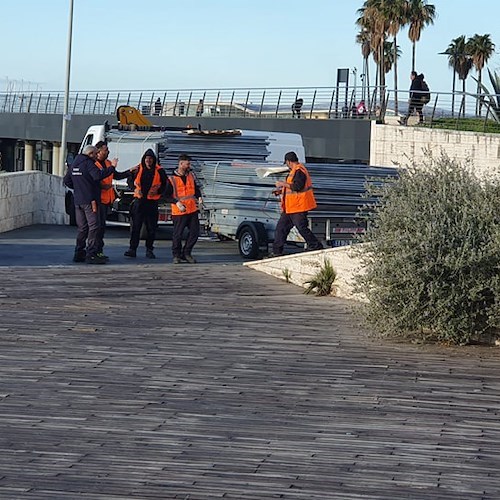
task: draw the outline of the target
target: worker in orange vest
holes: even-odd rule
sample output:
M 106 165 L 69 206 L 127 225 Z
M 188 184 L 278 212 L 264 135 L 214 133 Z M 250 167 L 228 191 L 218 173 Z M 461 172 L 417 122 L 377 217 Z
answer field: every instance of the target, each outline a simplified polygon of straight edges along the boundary
M 154 259 L 156 257 L 154 253 L 154 244 L 158 222 L 158 203 L 168 184 L 167 176 L 163 168 L 158 164 L 156 155 L 152 149 L 148 149 L 144 154 L 139 164 L 131 170 L 132 175 L 128 178 L 129 185 L 134 191 L 134 198 L 131 204 L 130 210 L 131 220 L 131 230 L 130 245 L 128 250 L 123 254 L 127 257 L 135 258 L 137 249 L 139 245 L 141 229 L 144 223 L 146 230 L 146 258 Z
M 173 264 L 179 264 L 183 261 L 194 264 L 196 260 L 192 255 L 192 250 L 196 243 L 200 234 L 199 211 L 199 207 L 201 204 L 201 192 L 191 171 L 191 158 L 187 155 L 181 154 L 178 159 L 178 167 L 169 178 L 171 189 L 171 196 L 173 200 L 172 207 L 173 232 L 172 241 Z M 189 231 L 184 246 L 182 246 L 182 237 L 185 227 Z
M 97 244 L 97 255 L 106 260 L 110 259 L 103 253 L 104 243 L 104 236 L 106 228 L 106 219 L 113 203 L 116 197 L 115 191 L 113 185 L 113 179 L 125 179 L 130 175 L 130 171 L 119 172 L 115 170 L 113 174 L 101 180 L 100 185 L 101 194 L 100 203 L 98 203 L 98 221 Z M 100 140 L 96 145 L 97 151 L 95 165 L 101 170 L 112 165 L 118 165 L 118 159 L 116 158 L 112 161 L 108 160 L 109 150 L 106 142 Z
M 290 230 L 295 226 L 307 244 L 308 250 L 317 250 L 323 248 L 322 244 L 311 231 L 308 226 L 307 213 L 317 207 L 316 201 L 314 195 L 311 178 L 306 168 L 299 160 L 295 152 L 287 152 L 284 159 L 285 163 L 290 170 L 285 181 L 277 181 L 274 194 L 281 196 L 281 205 L 282 213 L 275 230 L 275 235 L 273 245 L 272 257 L 283 255 L 284 247 Z

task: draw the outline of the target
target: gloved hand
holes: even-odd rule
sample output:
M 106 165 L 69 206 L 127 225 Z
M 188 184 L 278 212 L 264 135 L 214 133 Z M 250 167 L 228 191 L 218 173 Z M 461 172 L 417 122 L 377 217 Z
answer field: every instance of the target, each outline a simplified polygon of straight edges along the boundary
M 184 204 L 180 201 L 179 200 L 176 204 L 177 208 L 182 212 L 185 212 L 186 210 L 186 208 Z

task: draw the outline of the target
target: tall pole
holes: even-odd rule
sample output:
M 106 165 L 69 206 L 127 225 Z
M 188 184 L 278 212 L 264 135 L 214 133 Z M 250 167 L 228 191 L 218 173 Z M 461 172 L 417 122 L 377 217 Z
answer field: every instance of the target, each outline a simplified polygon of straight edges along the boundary
M 65 164 L 66 160 L 66 153 L 67 149 L 66 145 L 67 125 L 71 117 L 68 112 L 69 106 L 69 95 L 70 83 L 71 61 L 72 36 L 73 14 L 73 8 L 74 0 L 70 0 L 68 34 L 67 49 L 66 72 L 66 80 L 64 100 L 64 105 L 62 122 L 61 145 L 61 149 L 59 159 L 59 175 L 64 175 Z

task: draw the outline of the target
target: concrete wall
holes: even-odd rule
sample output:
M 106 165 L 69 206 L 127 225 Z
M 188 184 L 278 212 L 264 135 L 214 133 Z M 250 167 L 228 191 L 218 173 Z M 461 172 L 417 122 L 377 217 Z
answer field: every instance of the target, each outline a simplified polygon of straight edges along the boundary
M 306 282 L 314 277 L 324 264 L 324 260 L 329 260 L 337 274 L 334 284 L 335 289 L 333 295 L 343 298 L 364 301 L 365 297 L 359 294 L 354 293 L 354 276 L 362 272 L 361 262 L 355 251 L 354 247 L 346 246 L 316 251 L 293 254 L 280 257 L 249 262 L 244 265 L 255 270 L 271 275 L 285 281 L 285 270 L 289 278 L 289 282 L 304 288 L 308 286 Z
M 479 177 L 485 176 L 498 175 L 498 168 L 500 164 L 500 134 L 487 134 L 471 132 L 433 129 L 412 126 L 378 125 L 373 123 L 371 131 L 371 142 L 370 165 L 394 166 L 409 165 L 411 159 L 420 164 L 426 157 L 425 149 L 430 150 L 435 157 L 442 151 L 446 152 L 449 157 L 462 162 L 469 158 L 473 159 L 474 169 Z
M 64 224 L 67 220 L 64 202 L 65 190 L 60 177 L 36 171 L 30 172 L 0 173 L 0 233 L 21 227 L 36 224 Z

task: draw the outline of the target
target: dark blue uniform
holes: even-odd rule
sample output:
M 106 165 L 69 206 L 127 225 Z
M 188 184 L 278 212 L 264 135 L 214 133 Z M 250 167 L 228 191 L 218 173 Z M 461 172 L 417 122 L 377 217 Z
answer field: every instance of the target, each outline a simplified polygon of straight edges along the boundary
M 98 251 L 98 229 L 99 229 L 97 208 L 100 201 L 100 181 L 104 178 L 114 173 L 115 169 L 113 166 L 100 169 L 96 166 L 94 160 L 87 155 L 79 154 L 69 168 L 64 178 L 64 184 L 73 190 L 74 196 L 76 222 L 78 227 L 74 259 L 75 262 L 79 262 L 86 261 L 90 263 L 97 262 L 96 258 Z

